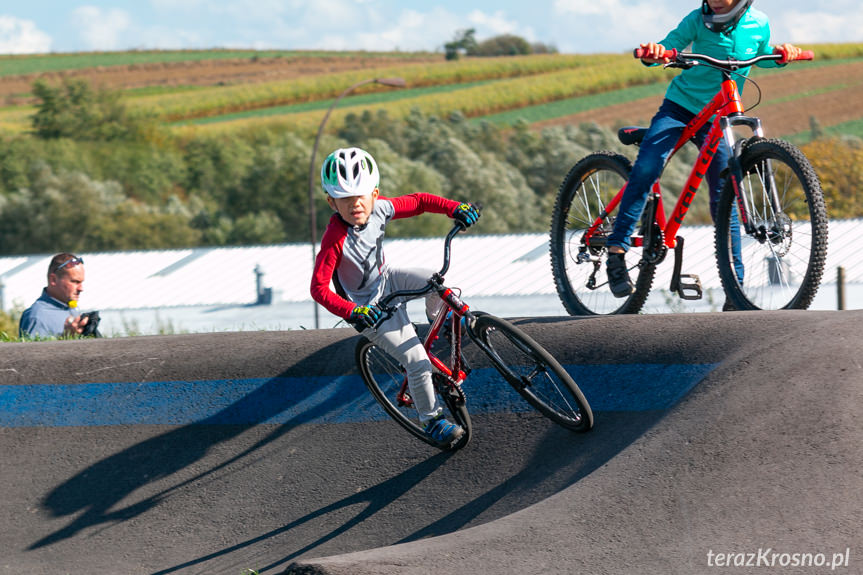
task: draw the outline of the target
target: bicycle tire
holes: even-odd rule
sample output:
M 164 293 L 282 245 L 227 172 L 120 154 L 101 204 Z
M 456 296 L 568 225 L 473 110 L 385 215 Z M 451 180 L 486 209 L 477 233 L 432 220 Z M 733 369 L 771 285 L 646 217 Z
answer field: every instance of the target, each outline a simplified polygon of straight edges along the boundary
M 543 415 L 561 426 L 570 430 L 582 432 L 590 430 L 594 422 L 593 413 L 585 396 L 572 378 L 556 360 L 543 347 L 517 327 L 507 321 L 492 315 L 479 314 L 469 333 L 483 344 L 479 347 L 489 356 L 495 367 L 504 378 L 526 401 Z
M 363 336 L 358 343 L 355 352 L 355 357 L 362 379 L 374 398 L 393 420 L 415 437 L 437 448 L 448 451 L 461 449 L 467 445 L 471 437 L 472 423 L 466 405 L 447 394 L 441 394 L 439 386 L 435 385 L 435 391 L 453 420 L 463 428 L 464 433 L 454 444 L 440 443 L 427 436 L 418 421 L 416 410 L 412 404 L 408 406 L 398 406 L 397 396 L 405 377 L 405 370 L 398 361 Z
M 717 215 L 715 238 L 718 271 L 727 298 L 738 310 L 807 309 L 816 295 L 823 274 L 827 253 L 828 220 L 822 190 L 816 173 L 807 159 L 797 147 L 785 141 L 773 139 L 753 139 L 744 148 L 740 159 L 743 177 L 740 187 L 748 202 L 757 233 L 741 235 L 742 257 L 742 280 L 735 269 L 732 244 L 736 236 L 731 228 L 732 214 L 739 213 L 733 186 L 727 181 L 720 198 Z M 771 166 L 783 214 L 777 215 L 772 208 L 765 182 L 765 166 Z
M 602 151 L 586 156 L 572 168 L 560 186 L 552 215 L 550 235 L 550 257 L 556 289 L 566 311 L 572 316 L 629 314 L 638 313 L 643 307 L 653 283 L 656 264 L 639 265 L 643 250 L 639 247 L 630 248 L 625 257 L 629 271 L 637 270 L 634 293 L 625 298 L 615 298 L 608 286 L 605 265 L 608 253 L 606 248 L 584 248 L 582 244 L 583 235 L 612 199 L 628 180 L 632 165 L 627 158 L 617 153 Z M 596 233 L 604 237 L 612 232 L 616 211 L 607 215 Z M 578 255 L 589 253 L 593 261 L 579 261 Z

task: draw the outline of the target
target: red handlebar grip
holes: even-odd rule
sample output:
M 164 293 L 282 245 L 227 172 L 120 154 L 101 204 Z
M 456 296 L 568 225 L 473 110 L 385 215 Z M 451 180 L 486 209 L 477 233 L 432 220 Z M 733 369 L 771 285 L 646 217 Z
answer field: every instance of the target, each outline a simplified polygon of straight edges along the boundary
M 659 58 L 667 58 L 672 60 L 676 58 L 678 53 L 677 49 L 670 50 L 666 50 Z M 646 51 L 641 48 L 636 48 L 633 52 L 633 57 L 640 59 L 645 57 Z
M 798 57 L 797 60 L 814 60 L 814 51 L 810 50 L 803 50 Z

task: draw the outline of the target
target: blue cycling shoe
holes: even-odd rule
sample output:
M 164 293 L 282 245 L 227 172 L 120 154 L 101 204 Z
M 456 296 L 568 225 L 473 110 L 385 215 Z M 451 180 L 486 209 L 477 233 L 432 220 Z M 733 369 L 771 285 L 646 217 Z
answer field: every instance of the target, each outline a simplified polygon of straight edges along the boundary
M 436 442 L 443 444 L 449 444 L 459 439 L 464 433 L 464 429 L 460 426 L 454 423 L 449 422 L 443 415 L 439 415 L 425 424 L 425 433 Z

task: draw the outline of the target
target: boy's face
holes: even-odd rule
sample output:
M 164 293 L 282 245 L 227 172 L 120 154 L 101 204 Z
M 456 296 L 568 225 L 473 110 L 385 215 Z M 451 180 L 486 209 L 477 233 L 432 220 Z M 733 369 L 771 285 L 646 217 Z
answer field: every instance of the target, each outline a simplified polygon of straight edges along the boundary
M 371 194 L 360 196 L 354 196 L 346 198 L 333 198 L 327 195 L 327 200 L 332 209 L 338 212 L 343 219 L 349 224 L 353 226 L 361 226 L 367 223 L 379 192 L 376 188 Z
M 739 0 L 708 0 L 708 4 L 715 14 L 723 14 L 727 12 L 737 4 Z

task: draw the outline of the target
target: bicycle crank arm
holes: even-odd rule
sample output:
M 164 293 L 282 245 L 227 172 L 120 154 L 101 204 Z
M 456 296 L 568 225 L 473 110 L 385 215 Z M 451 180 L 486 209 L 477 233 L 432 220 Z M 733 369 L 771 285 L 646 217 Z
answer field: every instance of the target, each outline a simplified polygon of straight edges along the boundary
M 670 291 L 677 294 L 682 300 L 700 300 L 703 296 L 703 292 L 699 276 L 692 274 L 681 274 L 683 255 L 684 238 L 677 235 L 674 250 L 674 267 L 670 285 Z

